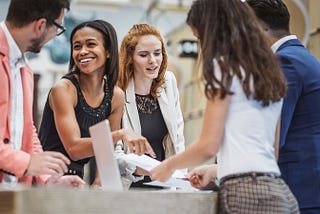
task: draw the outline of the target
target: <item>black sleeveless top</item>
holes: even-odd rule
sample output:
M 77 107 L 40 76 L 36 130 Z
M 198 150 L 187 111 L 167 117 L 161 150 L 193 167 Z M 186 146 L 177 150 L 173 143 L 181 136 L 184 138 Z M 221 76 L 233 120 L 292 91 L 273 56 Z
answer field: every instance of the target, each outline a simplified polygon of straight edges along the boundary
M 151 146 L 156 154 L 156 159 L 162 162 L 165 158 L 165 154 L 164 149 L 162 143 L 163 139 L 168 132 L 159 104 L 157 98 L 153 98 L 151 94 L 146 95 L 142 95 L 136 94 L 136 100 L 139 117 L 140 122 L 141 126 L 141 132 L 142 136 L 146 137 Z
M 77 90 L 77 103 L 74 109 L 77 121 L 80 129 L 81 138 L 90 137 L 89 131 L 89 127 L 105 119 L 107 119 L 110 114 L 111 110 L 111 94 L 109 91 L 107 81 L 105 80 L 104 88 L 105 94 L 103 99 L 101 103 L 98 107 L 94 108 L 88 105 L 83 95 L 79 85 L 78 81 L 73 74 L 68 74 L 62 77 L 71 81 Z M 71 163 L 68 167 L 69 169 L 67 174 L 76 174 L 83 178 L 83 174 L 84 166 L 91 158 L 87 158 L 80 160 L 76 161 L 72 161 L 64 148 L 57 131 L 56 128 L 53 115 L 53 112 L 50 107 L 48 98 L 47 98 L 39 131 L 39 138 L 44 150 L 47 151 L 55 151 L 60 152 L 67 156 L 71 161 Z

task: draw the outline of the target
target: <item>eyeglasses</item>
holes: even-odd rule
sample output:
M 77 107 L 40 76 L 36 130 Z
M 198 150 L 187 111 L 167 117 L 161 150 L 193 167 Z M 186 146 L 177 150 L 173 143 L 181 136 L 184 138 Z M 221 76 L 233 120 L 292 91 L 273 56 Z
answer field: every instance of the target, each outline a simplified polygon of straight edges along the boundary
M 62 34 L 66 31 L 66 28 L 61 25 L 60 25 L 53 20 L 52 22 L 54 26 L 55 25 L 57 28 L 56 36 L 58 36 Z

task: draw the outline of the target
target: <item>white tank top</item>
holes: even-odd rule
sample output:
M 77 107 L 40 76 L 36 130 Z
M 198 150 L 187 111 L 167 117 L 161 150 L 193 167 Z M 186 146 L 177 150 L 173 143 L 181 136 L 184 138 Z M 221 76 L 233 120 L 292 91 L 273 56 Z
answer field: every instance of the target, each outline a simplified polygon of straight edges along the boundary
M 282 100 L 278 102 L 272 103 L 269 106 L 263 107 L 261 103 L 251 99 L 247 99 L 244 93 L 238 78 L 234 76 L 231 89 L 234 93 L 231 97 L 230 107 L 225 126 L 225 131 L 223 141 L 217 156 L 218 166 L 218 171 L 217 175 L 219 179 L 227 175 L 238 173 L 243 173 L 252 171 L 261 172 L 268 172 L 280 174 L 280 171 L 277 164 L 274 153 L 275 134 L 277 122 L 281 112 L 282 104 Z M 215 71 L 218 71 L 217 66 Z

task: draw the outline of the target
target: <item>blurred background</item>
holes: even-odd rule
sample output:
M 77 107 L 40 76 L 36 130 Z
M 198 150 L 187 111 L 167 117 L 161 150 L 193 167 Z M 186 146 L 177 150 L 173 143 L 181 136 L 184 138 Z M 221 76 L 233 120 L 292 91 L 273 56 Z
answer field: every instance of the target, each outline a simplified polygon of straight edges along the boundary
M 200 133 L 205 102 L 204 94 L 198 79 L 197 62 L 198 50 L 197 41 L 190 30 L 185 23 L 186 15 L 192 0 L 72 0 L 71 9 L 66 15 L 64 22 L 64 26 L 68 29 L 66 33 L 56 38 L 45 46 L 39 55 L 29 54 L 30 63 L 35 75 L 36 86 L 35 95 L 34 116 L 37 127 L 41 120 L 42 111 L 49 89 L 61 76 L 67 72 L 70 51 L 69 42 L 69 35 L 74 26 L 80 22 L 91 19 L 104 19 L 112 23 L 117 31 L 119 44 L 125 34 L 133 24 L 140 23 L 149 23 L 159 28 L 166 42 L 169 56 L 169 70 L 173 71 L 176 76 L 180 93 L 181 106 L 185 122 L 185 129 L 186 145 L 190 144 Z M 291 25 L 291 29 L 292 33 L 297 35 L 318 59 L 320 58 L 320 0 L 285 0 L 292 16 Z M 0 0 L 0 21 L 4 20 L 8 8 L 9 0 Z

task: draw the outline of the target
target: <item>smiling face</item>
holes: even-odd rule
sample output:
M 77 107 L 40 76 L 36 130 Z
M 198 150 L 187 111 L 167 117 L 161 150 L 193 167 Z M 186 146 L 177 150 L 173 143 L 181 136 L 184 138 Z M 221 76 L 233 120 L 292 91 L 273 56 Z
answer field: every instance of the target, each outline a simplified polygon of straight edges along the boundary
M 76 31 L 72 39 L 72 56 L 75 63 L 78 68 L 79 68 L 81 72 L 86 73 L 91 73 L 96 71 L 100 71 L 104 72 L 105 63 L 109 55 L 107 51 L 104 46 L 104 41 L 102 33 L 97 30 L 90 27 L 84 27 Z
M 156 78 L 157 78 L 162 61 L 163 60 L 161 44 L 160 40 L 156 37 L 156 36 L 152 35 L 141 36 L 135 48 L 135 50 L 133 54 L 133 58 L 134 74 L 135 78 L 138 78 L 146 80 L 151 80 L 151 81 Z

